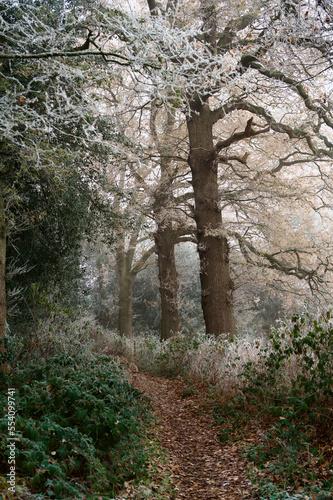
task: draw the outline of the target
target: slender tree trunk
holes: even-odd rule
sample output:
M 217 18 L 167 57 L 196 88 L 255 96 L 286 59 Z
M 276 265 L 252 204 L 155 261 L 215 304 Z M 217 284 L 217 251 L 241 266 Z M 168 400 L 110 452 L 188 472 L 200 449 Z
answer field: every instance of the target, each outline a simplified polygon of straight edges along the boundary
M 132 337 L 133 306 L 133 284 L 135 276 L 131 272 L 132 264 L 134 253 L 134 248 L 130 247 L 130 248 L 126 250 L 124 240 L 120 240 L 117 249 L 117 274 L 119 287 L 118 304 L 118 330 L 121 335 L 128 337 Z M 134 247 L 136 243 L 138 233 L 137 231 L 132 239 L 135 239 Z
M 122 278 L 119 282 L 119 308 L 118 325 L 118 329 L 121 335 L 128 337 L 132 337 L 133 310 L 133 284 L 135 276 L 129 273 L 122 277 Z
M 4 343 L 4 339 L 6 331 L 6 318 L 7 314 L 6 291 L 6 276 L 5 272 L 6 264 L 6 232 L 5 211 L 3 195 L 3 191 L 1 177 L 0 180 L 0 351 L 2 354 L 6 354 L 6 349 Z
M 202 306 L 206 327 L 206 333 L 215 335 L 224 334 L 235 335 L 235 324 L 232 298 L 233 286 L 229 271 L 228 244 L 226 237 L 214 235 L 214 230 L 222 230 L 222 218 L 219 206 L 217 164 L 213 141 L 213 125 L 211 113 L 209 106 L 198 101 L 194 103 L 193 112 L 187 121 L 190 145 L 190 151 L 189 162 L 192 173 L 192 177 L 195 201 L 195 217 L 197 229 L 198 247 L 200 262 L 200 270 Z
M 112 323 L 112 312 L 110 311 L 109 298 L 107 287 L 107 282 L 105 274 L 106 272 L 105 268 L 101 259 L 101 257 L 98 257 L 96 262 L 97 266 L 98 278 L 97 278 L 99 298 L 99 302 L 97 316 L 99 323 L 105 328 L 109 328 Z
M 155 242 L 158 261 L 161 303 L 161 339 L 167 339 L 176 333 L 179 329 L 178 296 L 178 275 L 176 267 L 174 248 L 177 235 L 170 225 L 165 227 L 159 226 L 155 235 Z
M 131 236 L 128 248 L 126 250 L 124 239 L 120 237 L 116 255 L 116 261 L 117 275 L 119 286 L 119 290 L 118 303 L 119 307 L 118 318 L 118 329 L 121 335 L 132 337 L 133 309 L 133 287 L 134 281 L 137 275 L 144 267 L 146 263 L 155 250 L 155 245 L 144 252 L 138 260 L 133 265 L 135 250 L 138 240 L 140 229 L 137 229 Z
M 133 309 L 133 285 L 136 274 L 132 272 L 132 266 L 140 229 L 136 229 L 131 235 L 128 248 L 126 248 L 124 234 L 119 234 L 116 255 L 116 269 L 119 288 L 118 303 L 118 330 L 121 335 L 131 338 L 132 337 Z M 125 170 L 120 177 L 120 189 L 123 189 L 125 182 Z M 119 198 L 115 204 L 115 209 L 119 209 L 120 203 Z

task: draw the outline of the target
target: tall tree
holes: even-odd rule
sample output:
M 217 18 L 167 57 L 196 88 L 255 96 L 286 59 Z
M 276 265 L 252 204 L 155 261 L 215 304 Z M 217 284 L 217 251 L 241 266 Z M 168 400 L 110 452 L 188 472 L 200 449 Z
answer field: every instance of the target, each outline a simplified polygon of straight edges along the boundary
M 6 321 L 6 237 L 32 227 L 33 221 L 25 209 L 30 204 L 22 202 L 25 197 L 31 198 L 22 184 L 34 186 L 31 195 L 38 194 L 43 198 L 43 188 L 51 189 L 49 199 L 44 197 L 45 203 L 52 203 L 52 189 L 61 193 L 61 184 L 75 177 L 75 170 L 79 177 L 78 165 L 87 151 L 86 146 L 97 133 L 96 118 L 91 97 L 83 88 L 89 68 L 88 64 L 82 65 L 78 60 L 70 62 L 54 58 L 40 59 L 20 57 L 24 53 L 30 53 L 33 57 L 43 51 L 54 50 L 58 47 L 71 52 L 78 38 L 83 32 L 81 28 L 73 25 L 73 21 L 67 9 L 71 4 L 60 6 L 52 1 L 43 3 L 35 2 L 31 4 L 25 1 L 13 2 L 1 0 L 0 5 L 1 28 L 0 43 L 1 61 L 0 106 L 0 150 L 1 200 L 3 196 L 6 203 L 0 203 L 1 236 L 0 241 L 0 340 L 4 338 Z M 35 220 L 40 230 L 41 212 Z M 55 231 L 59 238 L 67 239 Z M 13 60 L 6 56 L 13 55 Z
M 311 18 L 315 25 L 315 33 L 321 30 L 321 39 L 316 34 L 315 41 L 311 41 L 309 32 L 314 29 L 308 21 L 310 14 L 299 4 L 294 10 L 271 2 L 271 10 L 264 9 L 254 2 L 249 4 L 250 12 L 246 14 L 247 3 L 242 14 L 233 8 L 222 18 L 224 7 L 218 12 L 215 2 L 204 0 L 198 10 L 201 20 L 201 32 L 187 36 L 187 46 L 178 49 L 166 35 L 160 45 L 160 55 L 174 70 L 174 84 L 170 80 L 170 86 L 181 100 L 186 112 L 190 147 L 189 164 L 192 172 L 198 244 L 201 266 L 202 303 L 207 332 L 215 334 L 235 332 L 233 305 L 233 284 L 230 276 L 228 239 L 230 235 L 221 217 L 218 175 L 218 164 L 244 165 L 249 169 L 247 154 L 228 154 L 236 144 L 248 144 L 252 138 L 269 134 L 286 135 L 290 140 L 290 149 L 286 156 L 281 155 L 278 166 L 265 175 L 274 175 L 286 166 L 305 164 L 315 160 L 321 161 L 324 156 L 331 158 L 331 142 L 325 129 L 332 126 L 330 107 L 325 102 L 320 85 L 323 72 L 330 73 L 330 52 L 324 37 L 330 34 L 330 18 L 322 19 L 326 14 L 319 7 L 312 12 Z M 264 253 L 249 243 L 247 251 L 265 256 L 265 266 L 309 280 L 309 284 L 319 280 L 318 269 L 307 269 L 301 250 L 294 250 L 296 265 L 288 263 L 288 251 L 282 252 L 283 258 L 279 258 L 269 252 Z M 274 117 L 273 109 L 275 98 L 272 82 L 279 83 L 280 96 L 294 94 L 302 111 L 302 128 L 290 123 L 286 117 Z M 238 110 L 249 112 L 242 129 L 232 131 L 226 138 L 218 140 L 213 138 L 219 122 L 234 114 Z M 149 4 L 156 31 L 168 25 L 158 19 L 159 9 Z M 184 78 L 185 94 L 180 91 L 175 82 L 176 76 Z M 311 92 L 300 82 L 311 77 Z M 242 250 L 246 245 L 242 237 L 234 233 Z M 310 127 L 310 114 L 317 117 L 316 125 Z M 316 57 L 321 57 L 317 72 L 313 65 Z M 330 263 L 322 264 L 325 273 L 331 269 Z M 320 187 L 321 181 L 319 173 L 317 180 Z M 181 35 L 177 39 L 181 47 Z M 265 90 L 270 95 L 265 98 Z M 295 170 L 296 177 L 300 171 Z
M 181 128 L 175 117 L 168 108 L 166 109 L 153 102 L 151 106 L 150 127 L 151 135 L 158 158 L 158 167 L 160 174 L 153 196 L 153 209 L 156 228 L 154 235 L 158 262 L 161 304 L 161 338 L 165 340 L 179 331 L 178 291 L 179 287 L 175 256 L 175 245 L 183 240 L 185 235 L 189 238 L 193 231 L 189 218 L 185 214 L 185 201 L 193 196 L 188 190 L 187 173 L 188 168 L 184 168 L 185 159 L 183 159 L 177 148 L 184 141 L 179 135 Z M 181 192 L 181 197 L 175 194 Z M 176 127 L 180 128 L 177 133 Z
M 172 216 L 168 207 L 172 204 L 173 192 L 173 175 L 170 142 L 170 137 L 175 121 L 173 116 L 167 112 L 167 118 L 162 134 L 163 138 L 161 143 L 158 137 L 156 126 L 157 108 L 153 105 L 151 120 L 151 130 L 160 158 L 161 179 L 158 186 L 154 193 L 154 199 L 153 208 L 157 227 L 155 233 L 155 243 L 158 262 L 161 303 L 161 338 L 166 339 L 178 331 L 179 327 L 178 296 L 177 298 L 179 283 L 178 285 L 177 273 L 174 250 L 178 235 Z
M 118 189 L 122 196 L 116 197 L 113 203 L 114 210 L 123 213 L 124 218 L 128 212 L 128 221 L 132 220 L 130 227 L 121 227 L 117 233 L 117 240 L 115 244 L 116 269 L 119 289 L 118 298 L 118 329 L 121 335 L 128 337 L 132 337 L 133 319 L 133 287 L 134 281 L 138 273 L 146 266 L 148 261 L 155 250 L 155 246 L 150 244 L 149 235 L 145 234 L 144 227 L 144 217 L 135 209 L 141 207 L 138 198 L 143 199 L 146 195 L 139 192 L 135 180 L 132 182 L 128 179 L 126 169 L 122 169 L 119 176 Z M 148 242 L 148 248 L 142 247 L 142 242 Z M 127 192 L 126 196 L 123 195 Z
M 174 248 L 180 236 L 191 230 L 186 228 L 187 222 L 184 213 L 184 201 L 188 195 L 183 192 L 189 188 L 186 160 L 179 151 L 186 138 L 186 131 L 183 120 L 179 121 L 161 102 L 153 101 L 143 110 L 136 91 L 128 92 L 123 87 L 124 81 L 117 88 L 115 84 L 102 90 L 106 99 L 107 112 L 112 114 L 123 137 L 123 146 L 121 153 L 118 146 L 118 157 L 109 163 L 115 180 L 119 175 L 120 181 L 116 181 L 119 189 L 124 193 L 125 172 L 126 170 L 126 191 L 132 191 L 133 194 L 141 192 L 140 196 L 132 197 L 132 210 L 147 220 L 152 219 L 156 227 L 154 231 L 155 247 L 159 272 L 161 304 L 161 338 L 166 339 L 179 330 L 178 303 L 177 295 L 178 287 Z M 132 234 L 130 246 L 125 252 L 125 243 L 128 233 L 120 232 L 118 239 L 118 267 L 120 263 L 123 270 L 118 276 L 125 275 L 125 261 L 131 256 L 130 247 L 134 249 L 139 235 Z M 130 300 L 131 295 L 125 288 L 122 294 Z M 124 316 L 129 324 L 131 316 L 125 312 Z M 114 203 L 124 205 L 119 197 Z M 122 168 L 122 173 L 116 174 L 118 167 Z M 119 283 L 126 283 L 123 278 Z M 133 281 L 128 279 L 128 286 Z M 182 210 L 178 206 L 182 202 Z M 126 310 L 123 306 L 120 310 Z

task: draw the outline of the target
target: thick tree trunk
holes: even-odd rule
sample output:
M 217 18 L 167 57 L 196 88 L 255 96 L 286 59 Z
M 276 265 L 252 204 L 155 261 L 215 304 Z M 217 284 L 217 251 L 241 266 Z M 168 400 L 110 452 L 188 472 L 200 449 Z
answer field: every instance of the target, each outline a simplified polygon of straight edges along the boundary
M 172 162 L 172 155 L 175 147 L 172 137 L 174 132 L 175 118 L 171 113 L 167 111 L 164 117 L 163 126 L 163 134 L 158 134 L 156 126 L 159 108 L 152 104 L 150 123 L 151 134 L 154 139 L 158 151 L 160 155 L 160 160 L 161 176 L 159 184 L 154 193 L 154 202 L 153 207 L 157 228 L 155 235 L 155 244 L 158 260 L 161 306 L 161 339 L 165 340 L 169 338 L 179 331 L 178 292 L 179 284 L 174 251 L 178 233 L 176 228 L 175 217 L 170 208 L 173 204 L 173 190 L 174 174 L 175 168 Z M 170 3 L 169 8 L 173 7 Z
M 158 261 L 161 303 L 161 339 L 166 340 L 176 333 L 179 329 L 178 296 L 177 297 L 179 287 L 178 283 L 174 249 L 177 235 L 170 225 L 165 227 L 159 226 L 155 235 L 155 242 Z
M 130 274 L 122 277 L 122 278 L 119 282 L 119 306 L 118 325 L 118 329 L 121 335 L 131 338 L 132 334 L 133 312 L 133 284 L 135 276 Z
M 229 271 L 228 244 L 226 237 L 222 235 L 214 235 L 214 230 L 222 231 L 222 218 L 219 206 L 217 164 L 213 141 L 213 124 L 210 109 L 207 105 L 197 102 L 192 114 L 187 121 L 190 145 L 190 151 L 189 162 L 192 173 L 192 177 L 195 201 L 195 217 L 197 229 L 198 247 L 200 262 L 200 270 L 202 306 L 206 327 L 206 333 L 215 335 L 224 334 L 235 335 L 235 325 L 232 296 L 233 286 Z

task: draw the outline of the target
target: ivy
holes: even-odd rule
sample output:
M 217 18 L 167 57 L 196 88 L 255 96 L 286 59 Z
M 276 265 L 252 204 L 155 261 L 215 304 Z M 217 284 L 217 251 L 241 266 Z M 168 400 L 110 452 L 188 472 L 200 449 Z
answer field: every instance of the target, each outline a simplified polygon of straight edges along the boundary
M 146 474 L 144 466 L 146 458 L 141 442 L 143 421 L 148 418 L 147 409 L 138 390 L 129 385 L 116 365 L 111 358 L 104 357 L 90 361 L 84 361 L 65 355 L 58 355 L 39 365 L 33 364 L 3 378 L 1 404 L 6 408 L 7 401 L 5 395 L 6 387 L 16 387 L 15 397 L 17 404 L 16 430 L 18 439 L 16 447 L 16 472 L 18 476 L 28 478 L 32 498 L 59 498 L 94 498 L 95 494 L 103 495 L 103 498 L 112 498 L 127 480 L 138 480 Z M 7 469 L 7 420 L 4 416 L 0 421 L 1 438 L 0 445 L 2 471 Z

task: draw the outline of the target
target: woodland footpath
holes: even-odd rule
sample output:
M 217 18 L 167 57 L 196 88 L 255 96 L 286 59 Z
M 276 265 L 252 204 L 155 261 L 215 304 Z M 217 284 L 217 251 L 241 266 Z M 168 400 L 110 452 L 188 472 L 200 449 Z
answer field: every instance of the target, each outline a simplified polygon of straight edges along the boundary
M 8 448 L 7 388 L 14 388 L 17 403 L 15 423 L 16 494 L 9 493 L 6 475 L 1 476 L 3 498 L 105 499 L 219 499 L 331 499 L 333 487 L 332 450 L 332 356 L 333 330 L 331 313 L 315 319 L 307 315 L 294 317 L 292 322 L 272 331 L 270 338 L 221 340 L 203 335 L 179 335 L 164 343 L 153 335 L 139 336 L 131 340 L 87 322 L 84 330 L 72 327 L 72 339 L 66 331 L 67 344 L 59 341 L 55 332 L 52 340 L 41 336 L 27 364 L 25 346 L 16 344 L 12 352 L 12 372 L 1 375 L 3 415 L 1 419 L 1 470 L 6 470 L 10 456 Z

